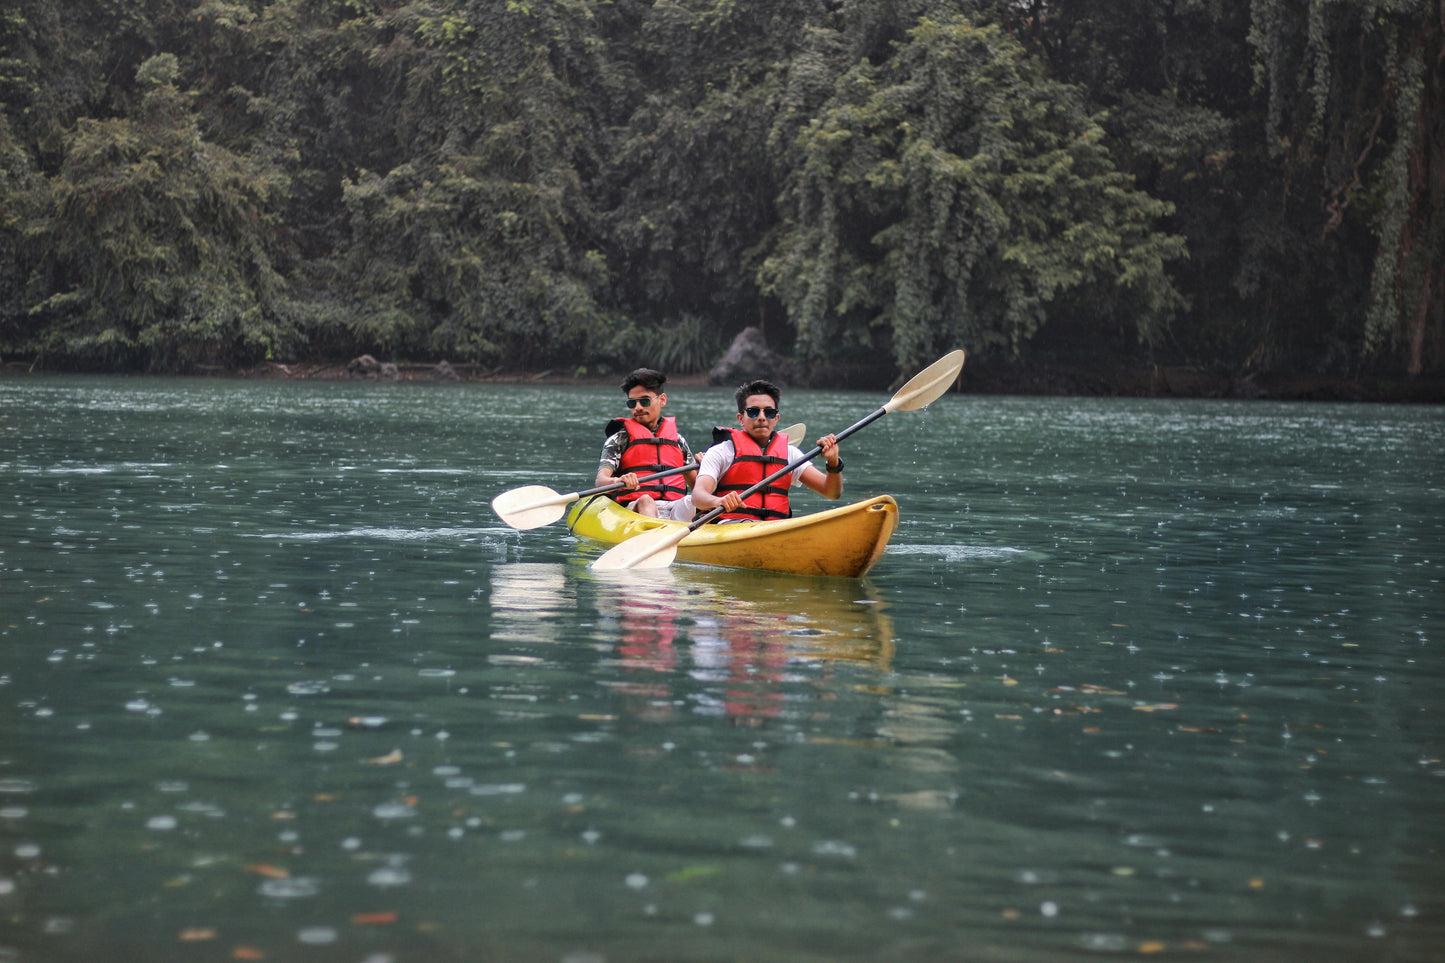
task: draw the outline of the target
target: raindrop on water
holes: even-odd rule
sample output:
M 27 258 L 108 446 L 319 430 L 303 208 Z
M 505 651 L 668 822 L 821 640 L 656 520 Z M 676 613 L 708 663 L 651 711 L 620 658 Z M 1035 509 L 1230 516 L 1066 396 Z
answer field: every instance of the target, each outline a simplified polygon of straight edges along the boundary
M 381 888 L 408 885 L 412 880 L 411 873 L 403 867 L 392 866 L 376 868 L 367 876 L 367 883 Z
M 313 877 L 300 876 L 296 877 L 264 880 L 258 887 L 258 891 L 261 895 L 269 898 L 287 900 L 314 897 L 319 891 L 319 885 Z
M 298 931 L 297 938 L 299 942 L 311 945 L 321 945 L 334 943 L 337 939 L 337 932 L 335 928 L 326 926 L 310 926 Z

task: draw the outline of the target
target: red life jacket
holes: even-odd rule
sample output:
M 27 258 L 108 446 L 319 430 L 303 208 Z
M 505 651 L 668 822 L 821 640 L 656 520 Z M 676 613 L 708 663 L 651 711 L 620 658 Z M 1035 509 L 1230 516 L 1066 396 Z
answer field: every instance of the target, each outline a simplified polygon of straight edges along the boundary
M 735 459 L 718 481 L 714 494 L 721 495 L 729 491 L 743 491 L 757 484 L 787 463 L 787 436 L 774 432 L 765 451 L 748 433 L 738 429 L 726 429 L 735 447 Z M 764 520 L 791 517 L 788 492 L 793 473 L 786 473 L 755 493 L 746 497 L 743 508 L 736 512 L 723 512 L 717 519 L 739 519 Z
M 630 440 L 622 453 L 619 467 L 615 474 L 619 476 L 630 472 L 645 475 L 685 464 L 674 417 L 663 417 L 656 435 L 634 419 L 620 419 L 622 427 L 628 434 Z M 688 493 L 684 476 L 677 474 L 644 483 L 635 490 L 621 490 L 614 495 L 616 501 L 625 505 L 647 493 L 659 500 L 667 501 L 680 499 Z

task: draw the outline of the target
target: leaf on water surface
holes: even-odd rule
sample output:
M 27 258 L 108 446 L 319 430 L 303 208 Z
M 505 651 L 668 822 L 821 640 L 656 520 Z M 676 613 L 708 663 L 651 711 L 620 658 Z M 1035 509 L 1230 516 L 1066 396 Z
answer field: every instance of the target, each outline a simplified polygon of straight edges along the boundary
M 216 928 L 208 927 L 188 927 L 179 932 L 177 937 L 178 941 L 187 942 L 208 941 L 216 938 L 217 934 Z
M 1159 704 L 1137 705 L 1133 707 L 1134 711 L 1151 712 L 1178 709 L 1179 705 L 1175 703 L 1163 703 Z
M 351 918 L 352 923 L 360 925 L 381 925 L 395 923 L 398 918 L 398 913 L 391 911 L 378 911 L 376 912 L 365 912 L 354 914 Z
M 377 757 L 366 760 L 367 764 L 372 765 L 391 765 L 399 763 L 403 761 L 403 752 L 399 749 L 394 749 L 390 753 Z
M 1166 944 L 1162 941 L 1144 941 L 1139 944 L 1138 948 L 1138 952 L 1142 954 L 1151 954 L 1163 952 L 1166 948 Z
M 245 871 L 259 875 L 271 879 L 286 879 L 290 877 L 289 871 L 283 868 L 269 864 L 252 864 L 245 867 Z
M 234 948 L 231 954 L 232 959 L 248 961 L 257 961 L 265 959 L 265 953 L 258 948 L 242 945 Z
M 847 738 L 823 736 L 808 736 L 806 741 L 810 744 L 821 745 L 833 745 L 872 748 L 891 748 L 892 743 L 886 740 L 876 739 Z
M 681 869 L 667 875 L 665 879 L 670 882 L 681 883 L 721 874 L 723 868 L 716 866 L 695 866 Z
M 922 811 L 935 811 L 948 809 L 953 806 L 954 798 L 952 793 L 940 790 L 921 790 L 907 793 L 886 794 L 883 798 L 887 799 L 906 809 Z

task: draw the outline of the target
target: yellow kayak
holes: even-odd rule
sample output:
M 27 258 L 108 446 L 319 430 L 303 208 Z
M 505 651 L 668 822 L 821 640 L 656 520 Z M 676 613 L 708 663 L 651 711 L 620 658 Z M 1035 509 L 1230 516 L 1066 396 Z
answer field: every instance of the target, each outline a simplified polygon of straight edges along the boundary
M 677 558 L 684 562 L 803 575 L 861 577 L 878 561 L 898 523 L 898 507 L 892 496 L 884 495 L 809 515 L 779 520 L 705 525 L 684 538 L 677 546 Z M 568 527 L 575 535 L 611 546 L 642 533 L 660 528 L 686 529 L 685 523 L 644 517 L 603 496 L 576 502 L 568 514 Z

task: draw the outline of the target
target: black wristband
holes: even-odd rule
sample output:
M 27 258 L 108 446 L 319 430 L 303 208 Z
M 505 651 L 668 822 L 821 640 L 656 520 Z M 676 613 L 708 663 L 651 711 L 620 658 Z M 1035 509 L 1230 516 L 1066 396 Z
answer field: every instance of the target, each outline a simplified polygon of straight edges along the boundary
M 845 464 L 843 459 L 840 457 L 836 466 L 828 465 L 825 461 L 825 468 L 827 473 L 832 474 L 838 474 L 843 472 Z

